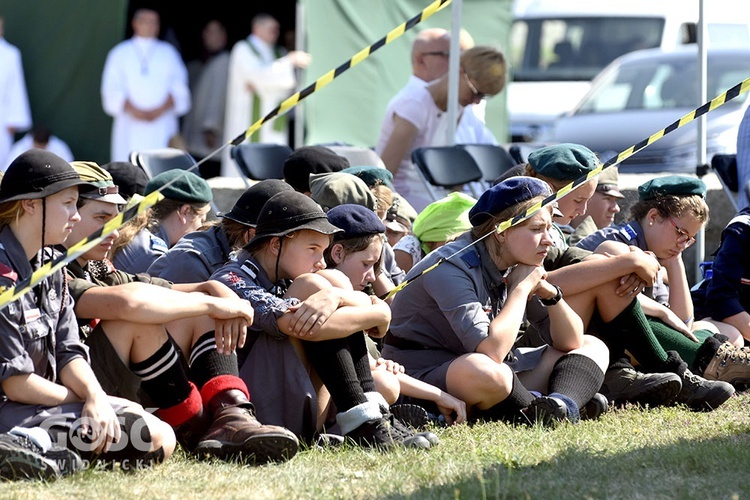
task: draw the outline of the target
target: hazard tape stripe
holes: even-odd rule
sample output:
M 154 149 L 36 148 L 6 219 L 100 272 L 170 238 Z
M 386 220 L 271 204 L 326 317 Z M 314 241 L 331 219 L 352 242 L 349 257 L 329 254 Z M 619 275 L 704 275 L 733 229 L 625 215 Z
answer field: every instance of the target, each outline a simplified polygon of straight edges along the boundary
M 408 30 L 431 16 L 449 4 L 453 0 L 436 0 L 418 14 L 389 32 L 386 36 L 360 51 L 345 63 L 330 71 L 306 88 L 285 100 L 273 110 L 255 123 L 244 133 L 205 157 L 184 172 L 191 171 L 229 145 L 237 145 L 257 131 L 264 123 L 295 106 L 300 101 L 326 85 L 347 70 L 363 61 L 378 49 L 401 36 Z M 62 255 L 33 272 L 30 278 L 18 282 L 12 287 L 0 292 L 0 308 L 24 295 L 43 279 L 63 268 L 68 263 L 81 256 L 131 219 L 157 203 L 163 196 L 160 192 L 182 176 L 178 176 L 159 189 L 149 194 L 135 206 L 123 212 L 107 223 L 102 228 L 71 247 Z

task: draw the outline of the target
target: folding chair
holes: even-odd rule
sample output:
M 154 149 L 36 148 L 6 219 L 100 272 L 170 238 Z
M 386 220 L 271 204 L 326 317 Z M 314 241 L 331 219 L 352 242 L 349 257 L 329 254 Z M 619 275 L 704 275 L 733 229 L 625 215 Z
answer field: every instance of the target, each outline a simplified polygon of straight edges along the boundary
M 283 179 L 283 165 L 288 156 L 293 152 L 292 148 L 286 145 L 267 143 L 254 143 L 246 141 L 236 146 L 232 146 L 230 152 L 232 158 L 236 164 L 247 186 L 249 186 L 247 179 L 259 180 L 270 179 Z
M 715 154 L 711 160 L 711 167 L 716 173 L 721 183 L 723 188 L 734 208 L 736 213 L 740 209 L 738 201 L 739 184 L 738 180 L 736 154 Z
M 133 151 L 130 155 L 130 162 L 144 170 L 150 179 L 166 171 L 175 169 L 190 170 L 197 162 L 188 152 L 175 148 L 159 148 L 149 150 Z M 218 208 L 212 200 L 210 204 L 214 213 L 218 213 Z M 200 172 L 196 170 L 191 171 L 200 177 Z
M 194 166 L 197 162 L 189 153 L 179 149 L 173 148 L 159 148 L 157 149 L 143 150 L 131 152 L 129 160 L 131 163 L 142 168 L 147 174 L 150 179 L 163 172 L 177 168 L 187 170 Z M 194 172 L 198 176 L 198 172 Z
M 517 163 L 507 150 L 501 146 L 489 144 L 463 144 L 458 146 L 465 150 L 472 156 L 483 175 L 480 182 L 484 189 L 491 187 L 496 179 L 513 167 L 517 165 Z
M 459 146 L 419 147 L 412 152 L 412 161 L 418 168 L 426 188 L 434 201 L 442 198 L 434 187 L 440 187 L 450 190 L 456 190 L 465 184 L 469 184 L 473 194 L 477 198 L 482 193 L 477 193 L 472 183 L 481 180 L 484 175 L 473 158 L 466 150 Z
M 327 145 L 325 146 L 334 151 L 335 153 L 348 159 L 351 166 L 376 166 L 385 168 L 385 164 L 378 154 L 371 148 L 361 146 L 345 145 Z

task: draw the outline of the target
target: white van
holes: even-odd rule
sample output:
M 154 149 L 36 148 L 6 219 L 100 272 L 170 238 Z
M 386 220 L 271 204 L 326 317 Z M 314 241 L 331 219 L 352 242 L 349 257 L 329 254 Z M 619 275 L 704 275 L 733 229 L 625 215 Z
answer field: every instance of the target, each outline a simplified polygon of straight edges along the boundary
M 618 56 L 636 49 L 657 47 L 672 49 L 678 45 L 696 42 L 699 0 L 630 0 L 626 2 L 609 0 L 515 0 L 509 54 L 512 75 L 507 96 L 511 142 L 543 142 L 556 118 L 574 107 L 590 87 L 591 80 L 609 63 Z M 711 44 L 750 44 L 747 7 L 738 8 L 736 1 L 728 3 L 704 0 L 706 6 L 707 32 Z

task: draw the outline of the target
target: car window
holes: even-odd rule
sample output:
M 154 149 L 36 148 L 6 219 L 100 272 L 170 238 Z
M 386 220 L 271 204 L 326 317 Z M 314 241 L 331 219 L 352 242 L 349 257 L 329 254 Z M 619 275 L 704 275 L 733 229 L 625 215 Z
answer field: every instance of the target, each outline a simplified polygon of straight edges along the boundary
M 696 107 L 701 104 L 699 97 L 699 85 L 697 60 L 682 58 L 673 61 L 654 60 L 640 61 L 632 60 L 603 74 L 592 90 L 577 109 L 576 114 L 615 112 L 626 110 L 661 110 Z M 709 100 L 744 80 L 750 70 L 750 61 L 740 60 L 724 60 L 726 61 L 709 62 L 707 82 Z M 747 96 L 743 94 L 735 98 L 737 104 L 744 102 Z
M 665 21 L 660 18 L 582 17 L 577 18 L 518 19 L 512 25 L 510 57 L 514 81 L 590 80 L 616 57 L 633 50 L 660 46 Z

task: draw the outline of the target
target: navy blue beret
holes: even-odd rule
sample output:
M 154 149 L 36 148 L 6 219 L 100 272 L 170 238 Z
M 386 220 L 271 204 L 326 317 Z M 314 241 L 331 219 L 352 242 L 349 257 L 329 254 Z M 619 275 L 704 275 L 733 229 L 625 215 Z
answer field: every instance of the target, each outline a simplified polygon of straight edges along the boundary
M 347 239 L 360 236 L 385 233 L 386 229 L 385 225 L 373 210 L 361 205 L 353 204 L 343 204 L 331 208 L 326 214 L 330 223 L 344 231 L 335 235 L 335 240 Z
M 545 182 L 536 178 L 525 176 L 516 176 L 505 179 L 484 192 L 469 212 L 469 220 L 474 227 L 479 226 L 506 209 L 517 204 L 539 196 L 547 197 L 552 194 L 550 186 Z

